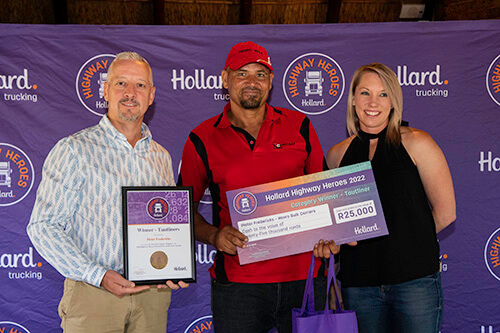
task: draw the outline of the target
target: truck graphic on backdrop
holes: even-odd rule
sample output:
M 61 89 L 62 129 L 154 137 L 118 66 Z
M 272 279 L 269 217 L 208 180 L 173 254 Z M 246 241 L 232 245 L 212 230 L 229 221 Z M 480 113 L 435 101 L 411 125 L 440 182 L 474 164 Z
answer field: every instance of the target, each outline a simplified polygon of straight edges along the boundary
M 11 186 L 11 178 L 12 170 L 10 167 L 10 161 L 8 162 L 0 162 L 0 186 L 6 186 L 10 188 Z
M 5 143 L 0 143 L 0 207 L 13 205 L 24 199 L 28 194 L 33 186 L 34 178 L 34 169 L 31 161 L 27 154 L 19 148 L 11 144 Z
M 306 96 L 313 95 L 317 95 L 322 96 L 323 90 L 322 82 L 323 84 L 324 80 L 322 77 L 321 71 L 306 71 L 306 76 L 304 80 L 305 84 L 305 94 Z

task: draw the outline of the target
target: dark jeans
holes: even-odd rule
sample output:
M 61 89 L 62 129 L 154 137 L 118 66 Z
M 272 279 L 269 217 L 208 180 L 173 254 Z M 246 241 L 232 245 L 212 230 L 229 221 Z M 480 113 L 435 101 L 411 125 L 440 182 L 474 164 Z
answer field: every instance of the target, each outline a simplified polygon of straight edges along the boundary
M 385 333 L 437 333 L 440 329 L 443 305 L 441 278 L 441 272 L 432 275 L 399 284 L 365 287 L 342 288 L 343 299 L 346 309 L 355 310 L 358 321 L 359 333 L 372 333 L 376 332 Z
M 277 283 L 256 284 L 238 283 L 222 283 L 212 280 L 211 293 L 211 302 L 213 317 L 214 333 L 266 333 L 275 328 L 281 333 L 292 332 L 291 312 L 293 308 L 301 308 L 305 285 L 305 280 Z M 326 298 L 326 277 L 322 276 L 315 279 L 314 283 L 315 295 L 315 304 L 316 310 L 324 309 Z

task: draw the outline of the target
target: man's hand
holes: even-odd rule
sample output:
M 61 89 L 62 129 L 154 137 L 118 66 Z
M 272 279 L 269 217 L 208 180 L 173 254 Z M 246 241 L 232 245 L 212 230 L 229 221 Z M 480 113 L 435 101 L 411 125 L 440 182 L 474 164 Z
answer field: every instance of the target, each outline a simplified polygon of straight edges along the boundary
M 151 287 L 147 286 L 136 286 L 133 282 L 129 281 L 124 278 L 117 272 L 112 270 L 108 270 L 105 274 L 101 282 L 101 287 L 113 294 L 121 298 L 126 295 L 137 293 L 148 289 Z
M 246 248 L 246 243 L 248 242 L 248 238 L 243 234 L 232 226 L 228 225 L 217 231 L 213 244 L 218 250 L 232 255 L 236 255 L 236 247 Z
M 243 234 L 232 226 L 228 225 L 220 229 L 208 223 L 202 215 L 197 210 L 200 203 L 195 203 L 195 214 L 194 218 L 195 224 L 195 238 L 199 241 L 213 246 L 218 250 L 235 256 L 237 247 L 244 248 L 246 247 L 246 242 L 248 242 L 248 238 Z
M 166 284 L 157 285 L 157 288 L 161 289 L 164 288 L 169 288 L 173 290 L 176 290 L 180 288 L 186 288 L 190 285 L 189 284 L 182 281 L 179 281 L 177 285 L 173 282 L 169 280 L 166 283 Z
M 340 252 L 340 246 L 336 245 L 334 241 L 333 240 L 327 241 L 320 240 L 317 244 L 315 244 L 313 249 L 313 253 L 315 257 L 326 258 L 326 259 L 330 258 L 330 254 L 334 254 L 334 255 Z M 353 246 L 357 245 L 357 242 L 351 242 L 347 245 Z

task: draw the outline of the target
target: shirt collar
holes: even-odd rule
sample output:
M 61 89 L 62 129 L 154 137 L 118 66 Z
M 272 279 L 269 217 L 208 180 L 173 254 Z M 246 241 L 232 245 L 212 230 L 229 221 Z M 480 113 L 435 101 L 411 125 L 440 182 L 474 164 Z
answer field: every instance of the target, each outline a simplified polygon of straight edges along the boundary
M 226 128 L 231 126 L 232 125 L 227 115 L 228 112 L 231 108 L 230 103 L 227 103 L 224 108 L 223 112 L 220 117 L 218 123 L 215 127 L 220 128 Z M 266 115 L 264 121 L 264 122 L 268 121 L 272 121 L 273 122 L 278 119 L 280 118 L 281 113 L 266 103 Z
M 113 126 L 108 117 L 106 113 L 102 118 L 99 124 L 106 134 L 110 136 L 115 139 L 117 139 L 123 141 L 127 141 L 126 137 Z M 152 135 L 148 127 L 145 123 L 141 123 L 141 139 L 138 141 L 142 141 L 145 140 L 148 144 L 150 143 L 152 139 Z

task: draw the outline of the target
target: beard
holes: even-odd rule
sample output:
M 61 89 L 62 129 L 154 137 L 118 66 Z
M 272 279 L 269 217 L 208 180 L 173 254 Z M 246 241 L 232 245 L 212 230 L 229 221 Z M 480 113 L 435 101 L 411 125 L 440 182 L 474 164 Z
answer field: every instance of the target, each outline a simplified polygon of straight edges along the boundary
M 262 101 L 263 98 L 261 89 L 255 88 L 245 88 L 241 91 L 240 96 L 240 105 L 245 109 L 256 109 L 261 105 Z M 257 93 L 257 94 L 246 98 L 246 100 L 243 96 L 244 91 L 251 91 Z
M 132 122 L 138 120 L 140 116 L 140 103 L 136 101 L 127 98 L 120 100 L 118 103 L 118 115 L 120 119 L 124 121 L 128 121 Z M 133 103 L 135 108 L 136 106 L 138 110 L 134 113 L 131 109 L 126 106 L 122 105 L 122 103 L 127 103 L 125 102 Z

